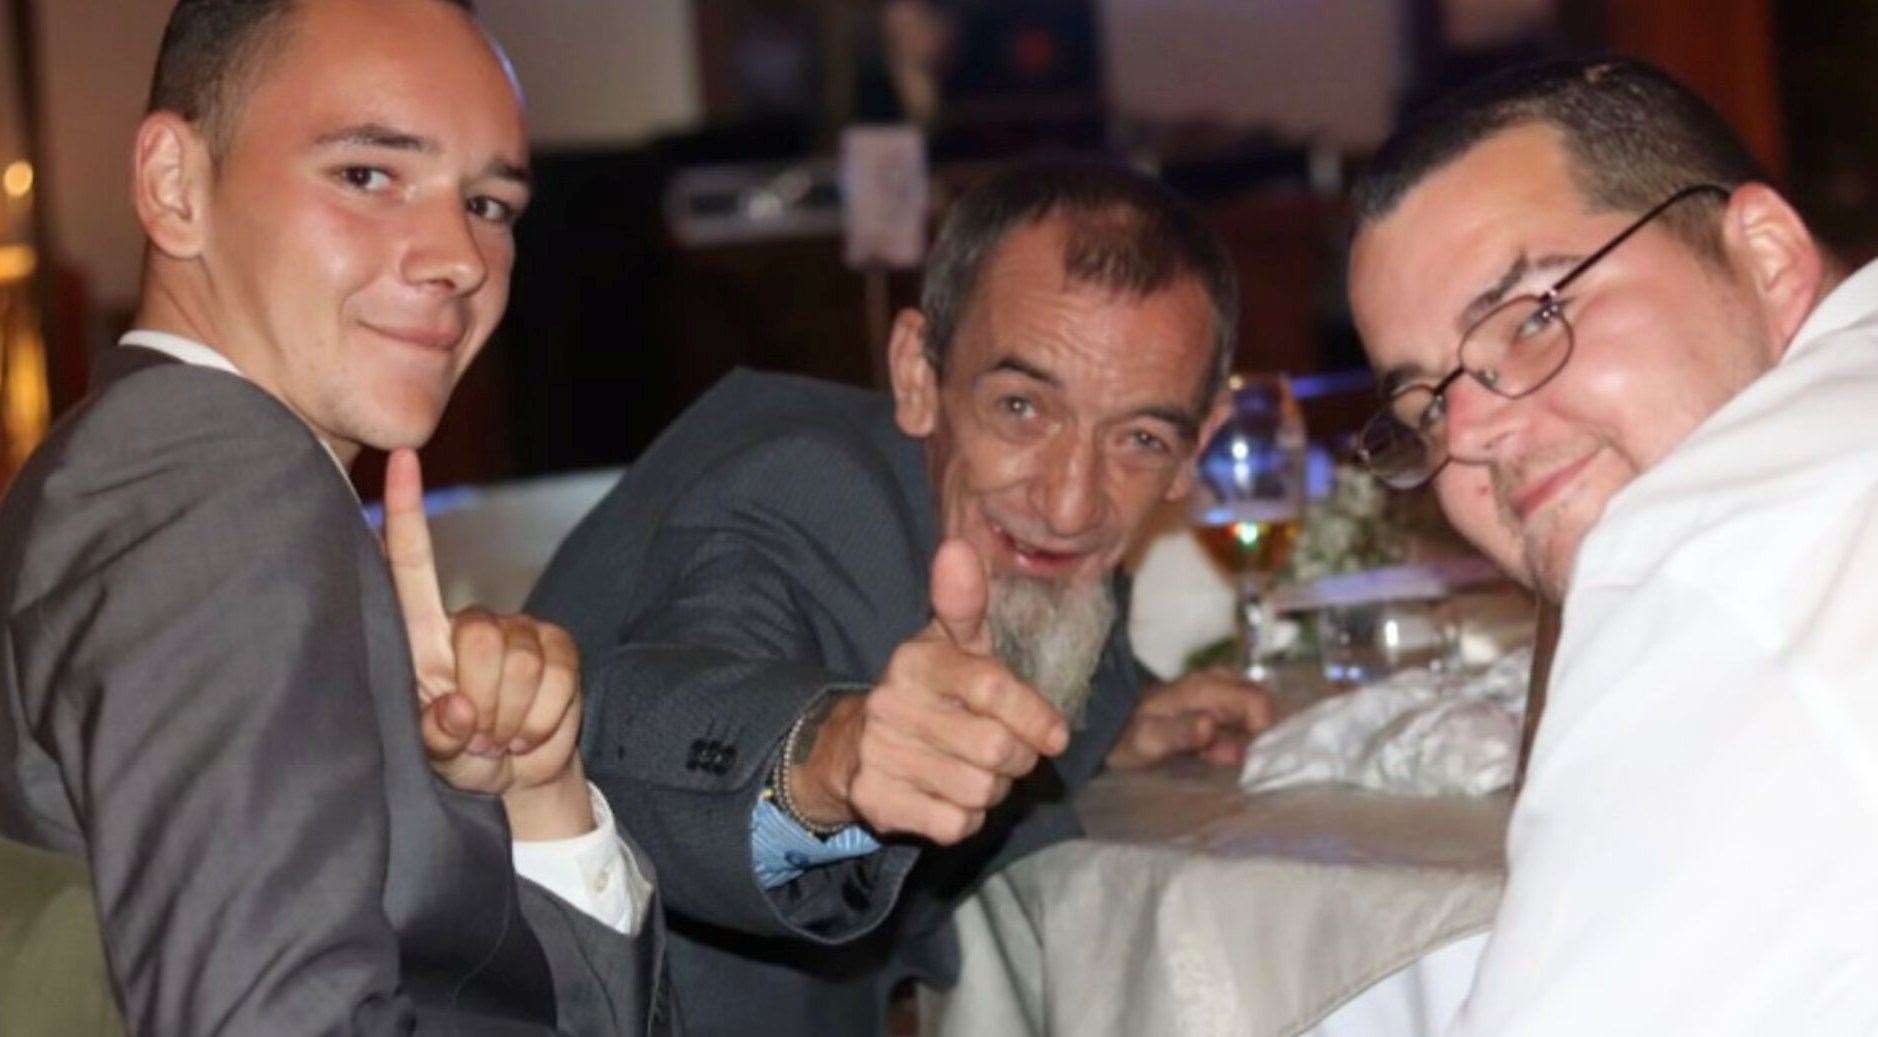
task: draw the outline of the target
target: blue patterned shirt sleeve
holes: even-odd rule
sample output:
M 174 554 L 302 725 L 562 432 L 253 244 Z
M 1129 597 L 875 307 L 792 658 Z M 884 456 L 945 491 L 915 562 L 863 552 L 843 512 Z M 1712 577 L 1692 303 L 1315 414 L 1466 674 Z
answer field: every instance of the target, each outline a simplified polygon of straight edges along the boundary
M 808 869 L 870 854 L 880 849 L 880 844 L 860 825 L 848 825 L 825 840 L 807 832 L 766 797 L 758 799 L 751 820 L 751 839 L 755 874 L 762 888 L 772 889 L 792 881 Z

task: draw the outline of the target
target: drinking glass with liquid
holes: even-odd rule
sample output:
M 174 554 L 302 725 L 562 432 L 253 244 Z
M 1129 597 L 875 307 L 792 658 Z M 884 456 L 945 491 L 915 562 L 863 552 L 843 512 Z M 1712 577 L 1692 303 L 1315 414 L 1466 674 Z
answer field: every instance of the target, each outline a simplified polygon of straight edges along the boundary
M 1269 595 L 1277 575 L 1287 564 L 1301 527 L 1304 500 L 1307 437 L 1302 415 L 1288 382 L 1282 374 L 1234 375 L 1229 383 L 1234 405 L 1228 420 L 1202 451 L 1198 463 L 1201 478 L 1189 513 L 1196 536 L 1213 561 L 1234 577 L 1237 589 L 1237 617 L 1240 636 L 1239 666 L 1250 679 L 1269 680 L 1270 618 Z

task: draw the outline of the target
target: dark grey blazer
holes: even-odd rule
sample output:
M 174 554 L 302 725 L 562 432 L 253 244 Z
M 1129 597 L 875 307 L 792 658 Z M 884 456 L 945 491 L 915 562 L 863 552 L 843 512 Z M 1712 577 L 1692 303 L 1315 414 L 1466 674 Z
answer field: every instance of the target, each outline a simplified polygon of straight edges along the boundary
M 131 1029 L 151 1034 L 486 1032 L 644 1032 L 660 952 L 656 909 L 645 940 L 628 941 L 513 873 L 507 824 L 497 799 L 454 791 L 431 774 L 416 729 L 412 664 L 385 562 L 340 472 L 310 431 L 274 398 L 238 377 L 125 346 L 107 352 L 98 388 L 56 427 L 0 503 L 0 835 L 86 858 L 92 873 L 111 976 Z
M 738 371 L 721 382 L 667 430 L 563 544 L 530 602 L 530 609 L 568 627 L 581 643 L 588 694 L 583 749 L 592 777 L 655 860 L 672 918 L 671 975 L 689 1024 L 702 1033 L 857 1034 L 880 1032 L 892 983 L 911 974 L 945 986 L 956 976 L 958 950 L 949 922 L 952 905 L 994 867 L 1078 831 L 1063 796 L 1097 770 L 1139 694 L 1139 673 L 1118 627 L 1101 664 L 1086 722 L 1063 757 L 1036 770 L 969 843 L 941 851 L 908 840 L 856 861 L 814 870 L 767 894 L 752 876 L 750 814 L 787 727 L 811 701 L 835 688 L 871 686 L 896 646 L 929 622 L 928 569 L 936 543 L 936 513 L 920 444 L 897 432 L 885 396 L 796 378 Z

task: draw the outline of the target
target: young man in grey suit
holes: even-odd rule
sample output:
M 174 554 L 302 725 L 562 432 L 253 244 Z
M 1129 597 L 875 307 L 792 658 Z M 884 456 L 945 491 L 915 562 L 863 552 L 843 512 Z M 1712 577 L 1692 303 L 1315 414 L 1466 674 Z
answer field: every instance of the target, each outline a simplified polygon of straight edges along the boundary
M 98 383 L 22 470 L 0 510 L 0 834 L 86 859 L 93 879 L 110 976 L 131 1029 L 149 1033 L 642 1032 L 671 1022 L 654 1011 L 658 950 L 651 890 L 574 755 L 580 698 L 577 654 L 564 631 L 526 617 L 442 612 L 430 560 L 415 455 L 506 304 L 514 221 L 528 197 L 522 106 L 506 63 L 461 3 L 448 0 L 181 0 L 164 35 L 150 108 L 135 140 L 133 198 L 150 243 L 136 328 L 100 365 Z M 365 526 L 343 468 L 364 445 L 391 450 L 384 552 Z
M 1078 830 L 1065 796 L 1103 766 L 1141 765 L 1189 748 L 1230 761 L 1270 714 L 1258 689 L 1220 673 L 1149 688 L 1126 643 L 1120 557 L 1154 506 L 1186 491 L 1196 450 L 1226 414 L 1221 390 L 1238 313 L 1235 280 L 1222 248 L 1191 211 L 1157 185 L 1118 168 L 1053 164 L 1011 169 L 957 201 L 929 261 L 921 310 L 901 314 L 891 340 L 892 397 L 787 377 L 735 373 L 710 392 L 648 451 L 559 551 L 531 605 L 571 629 L 589 661 L 588 769 L 656 861 L 673 915 L 672 979 L 691 1021 L 711 1033 L 881 1033 L 891 987 L 908 975 L 945 986 L 959 968 L 951 907 L 991 870 Z

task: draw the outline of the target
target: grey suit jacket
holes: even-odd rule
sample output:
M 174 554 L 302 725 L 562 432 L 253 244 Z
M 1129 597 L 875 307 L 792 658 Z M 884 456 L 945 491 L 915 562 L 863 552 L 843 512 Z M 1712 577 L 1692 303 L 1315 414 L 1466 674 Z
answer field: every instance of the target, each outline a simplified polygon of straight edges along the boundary
M 985 875 L 1017 856 L 1078 832 L 1064 795 L 1096 771 L 1139 695 L 1140 673 L 1118 627 L 1104 655 L 1085 722 L 1063 756 L 1036 769 L 970 842 L 945 850 L 906 840 L 862 859 L 815 869 L 778 890 L 764 892 L 752 876 L 750 814 L 788 726 L 814 699 L 836 689 L 869 687 L 897 646 L 929 621 L 928 569 L 936 543 L 936 513 L 920 444 L 898 433 L 885 396 L 796 378 L 740 372 L 726 378 L 667 430 L 562 545 L 529 606 L 571 629 L 582 647 L 588 693 L 583 749 L 591 776 L 654 857 L 672 916 L 671 971 L 689 1023 L 702 1033 L 844 1034 L 880 1032 L 892 983 L 908 974 L 947 985 L 958 968 L 950 908 Z
M 98 388 L 63 421 L 18 476 L 0 509 L 0 835 L 84 858 L 90 867 L 111 977 L 132 1030 L 157 1034 L 473 1032 L 643 1032 L 652 999 L 660 944 L 655 910 L 645 939 L 630 942 L 514 874 L 505 817 L 496 798 L 456 792 L 431 774 L 417 733 L 411 657 L 384 561 L 338 469 L 308 429 L 274 398 L 239 378 L 126 346 L 107 354 Z

